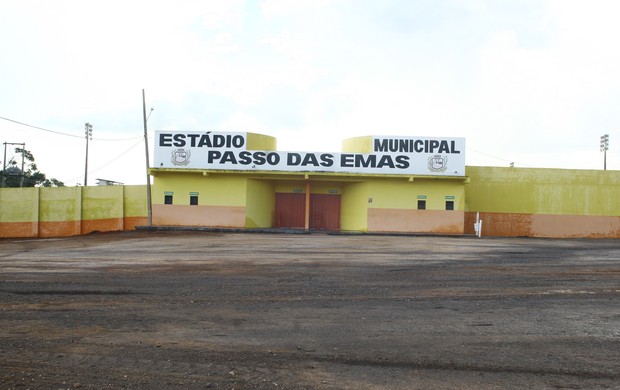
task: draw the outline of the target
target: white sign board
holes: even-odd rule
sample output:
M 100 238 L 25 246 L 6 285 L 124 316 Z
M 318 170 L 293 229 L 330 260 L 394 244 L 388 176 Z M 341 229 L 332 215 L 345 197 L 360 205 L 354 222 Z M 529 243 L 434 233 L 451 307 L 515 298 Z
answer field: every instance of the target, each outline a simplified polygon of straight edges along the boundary
M 247 150 L 247 133 L 205 132 L 181 132 L 157 131 L 155 137 L 154 168 L 176 168 L 222 170 L 308 172 L 325 172 L 379 174 L 426 175 L 439 176 L 465 176 L 465 138 L 417 137 L 373 137 L 373 152 L 368 154 L 356 153 L 294 152 Z

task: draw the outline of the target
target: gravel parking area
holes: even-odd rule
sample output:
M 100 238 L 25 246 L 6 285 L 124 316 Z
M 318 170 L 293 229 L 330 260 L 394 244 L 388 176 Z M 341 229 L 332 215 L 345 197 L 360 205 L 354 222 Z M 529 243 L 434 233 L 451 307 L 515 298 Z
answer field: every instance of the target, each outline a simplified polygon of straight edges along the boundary
M 371 389 L 620 388 L 620 240 L 563 240 L 512 238 L 475 238 L 310 234 L 306 235 L 136 231 L 54 239 L 0 239 L 0 387 L 4 389 L 115 388 L 318 389 Z

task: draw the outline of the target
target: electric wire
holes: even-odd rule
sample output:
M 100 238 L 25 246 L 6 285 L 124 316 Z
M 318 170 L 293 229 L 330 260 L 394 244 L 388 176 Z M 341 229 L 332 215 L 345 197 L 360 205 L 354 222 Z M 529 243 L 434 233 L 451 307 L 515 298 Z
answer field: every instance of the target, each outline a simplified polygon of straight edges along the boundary
M 118 155 L 109 160 L 103 164 L 91 170 L 88 170 L 88 173 L 94 173 L 100 170 L 106 166 L 117 160 L 121 157 L 128 153 L 133 149 L 139 145 L 142 144 L 142 140 L 140 140 Z M 75 177 L 68 180 L 67 182 L 71 182 L 79 180 L 83 176 L 78 176 L 80 177 Z
M 497 160 L 503 161 L 511 163 L 517 163 L 520 165 L 534 168 L 535 166 L 528 164 L 523 163 L 499 157 L 486 153 L 476 150 L 470 147 L 466 147 L 466 149 L 485 156 L 488 157 L 493 158 Z
M 24 123 L 19 121 L 4 117 L 0 117 L 0 119 L 24 126 L 43 131 L 60 135 L 77 138 L 84 138 L 84 136 L 67 133 L 61 132 L 40 127 Z M 140 137 L 136 137 L 117 139 L 95 138 L 96 137 L 91 138 L 94 140 L 103 141 L 124 141 L 133 140 L 138 138 L 142 138 L 141 135 Z

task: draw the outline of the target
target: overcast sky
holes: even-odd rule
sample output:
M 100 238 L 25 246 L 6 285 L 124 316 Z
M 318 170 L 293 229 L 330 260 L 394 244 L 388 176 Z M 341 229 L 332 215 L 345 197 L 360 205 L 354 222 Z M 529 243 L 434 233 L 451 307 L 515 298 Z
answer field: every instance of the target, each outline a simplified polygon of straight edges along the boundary
M 1 0 L 0 5 L 0 117 L 67 134 L 74 137 L 39 130 L 0 119 L 0 142 L 23 142 L 36 158 L 40 170 L 70 185 L 83 182 L 85 153 L 84 122 L 93 123 L 94 138 L 89 147 L 89 185 L 98 177 L 133 184 L 146 183 L 142 114 L 142 89 L 146 90 L 147 110 L 154 108 L 148 121 L 151 155 L 153 131 L 163 129 L 257 132 L 277 137 L 279 151 L 338 152 L 344 138 L 367 135 L 438 136 L 466 137 L 466 165 L 533 167 L 603 169 L 603 156 L 599 149 L 600 135 L 610 134 L 608 169 L 620 169 L 620 0 L 426 0 L 378 1 L 367 0 L 161 1 L 115 0 L 95 1 Z

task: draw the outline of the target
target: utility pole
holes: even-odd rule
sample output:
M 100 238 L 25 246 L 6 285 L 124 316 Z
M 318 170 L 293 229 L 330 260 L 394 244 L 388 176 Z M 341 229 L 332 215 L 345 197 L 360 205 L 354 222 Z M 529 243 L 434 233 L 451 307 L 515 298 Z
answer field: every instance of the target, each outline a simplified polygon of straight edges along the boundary
M 609 134 L 606 134 L 600 137 L 600 151 L 604 153 L 604 170 L 606 170 L 606 153 L 609 148 Z
M 12 146 L 17 145 L 21 145 L 21 151 L 22 159 L 20 175 L 20 188 L 22 188 L 24 183 L 24 165 L 25 167 L 24 159 L 25 143 L 14 143 L 4 142 L 4 154 L 3 163 L 2 176 L 1 180 L 0 187 L 5 188 L 5 178 L 7 174 L 6 171 L 7 167 L 6 154 L 7 144 Z M 13 163 L 15 161 L 11 159 Z
M 21 167 L 20 178 L 20 188 L 23 188 L 25 175 L 24 169 L 25 165 L 24 160 L 25 147 L 25 143 L 22 143 L 21 153 L 22 157 Z
M 6 148 L 7 144 L 8 143 L 4 142 L 4 150 L 3 167 L 2 174 L 1 187 L 4 188 L 5 183 L 6 165 Z
M 87 186 L 87 182 L 88 162 L 89 140 L 93 140 L 92 139 L 93 128 L 91 124 L 87 122 L 85 125 L 86 150 L 85 159 L 85 165 L 84 182 L 84 186 Z
M 146 162 L 147 195 L 148 224 L 148 226 L 152 226 L 152 211 L 151 190 L 151 186 L 149 170 L 150 166 L 149 159 L 148 136 L 147 127 L 147 117 L 146 113 L 145 92 L 142 88 L 143 112 L 144 136 L 145 144 Z

